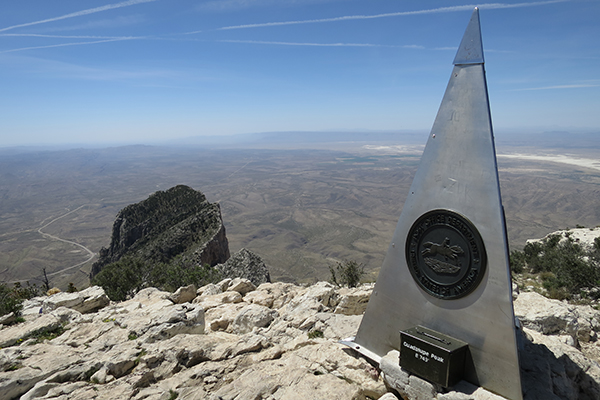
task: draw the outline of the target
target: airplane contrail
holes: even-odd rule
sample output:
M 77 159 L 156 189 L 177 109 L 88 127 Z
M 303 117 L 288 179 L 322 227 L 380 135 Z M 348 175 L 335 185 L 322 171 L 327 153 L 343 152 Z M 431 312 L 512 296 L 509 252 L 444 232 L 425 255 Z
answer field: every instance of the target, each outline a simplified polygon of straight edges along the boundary
M 359 20 L 392 17 L 424 14 L 435 13 L 454 12 L 470 10 L 476 7 L 483 9 L 493 9 L 512 8 L 538 6 L 564 2 L 571 0 L 547 0 L 549 1 L 518 3 L 513 4 L 501 3 L 490 3 L 478 5 L 465 5 L 459 6 L 443 7 L 432 9 L 399 12 L 369 15 L 355 15 L 327 18 L 307 20 L 285 21 L 238 25 L 218 28 L 215 30 L 229 30 L 289 25 L 300 24 L 316 23 L 333 22 L 349 20 Z M 188 34 L 198 33 L 202 31 L 188 32 Z
M 11 30 L 17 28 L 29 26 L 51 22 L 70 18 L 82 16 L 105 11 L 139 4 L 144 3 L 158 1 L 156 0 L 129 0 L 127 1 L 121 2 L 93 8 L 79 11 L 56 17 L 32 22 L 15 25 L 3 28 L 0 28 L 0 32 Z
M 386 45 L 363 43 L 322 43 L 300 42 L 292 42 L 270 41 L 242 40 L 218 40 L 218 42 L 231 43 L 259 44 L 274 45 L 297 46 L 305 46 L 328 47 L 415 47 L 413 46 L 402 46 Z
M 0 51 L 0 54 L 27 50 L 49 48 L 70 46 L 83 45 L 103 43 L 121 41 L 126 40 L 143 39 L 143 37 L 121 37 L 119 38 L 110 39 L 104 40 L 91 41 L 83 42 L 75 42 L 58 44 L 52 45 L 36 46 L 20 48 L 2 51 Z
M 5 33 L 0 35 L 0 37 L 31 37 L 54 38 L 81 39 L 130 39 L 134 37 L 128 36 L 101 36 L 79 35 L 56 35 L 42 34 L 20 33 Z
M 600 87 L 600 84 L 568 84 L 564 85 L 558 85 L 541 87 L 527 88 L 515 89 L 512 91 L 532 91 L 543 90 L 566 89 L 590 88 Z

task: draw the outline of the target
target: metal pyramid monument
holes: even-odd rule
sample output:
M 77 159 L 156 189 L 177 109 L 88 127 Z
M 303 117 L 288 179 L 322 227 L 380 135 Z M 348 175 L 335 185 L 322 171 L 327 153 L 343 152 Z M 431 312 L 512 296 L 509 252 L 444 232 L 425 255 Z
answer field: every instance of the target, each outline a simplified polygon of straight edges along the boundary
M 357 335 L 348 345 L 377 362 L 392 349 L 400 350 L 399 332 L 419 325 L 466 342 L 469 346 L 464 379 L 510 399 L 522 399 L 516 334 L 505 222 L 501 198 L 486 81 L 478 8 L 473 13 L 455 58 L 453 71 L 392 240 Z

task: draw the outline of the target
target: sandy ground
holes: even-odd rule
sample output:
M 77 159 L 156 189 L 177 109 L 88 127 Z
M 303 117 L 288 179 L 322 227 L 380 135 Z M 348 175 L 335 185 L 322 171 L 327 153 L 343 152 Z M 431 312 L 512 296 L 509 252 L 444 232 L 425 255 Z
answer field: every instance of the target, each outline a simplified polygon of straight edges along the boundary
M 498 154 L 497 157 L 512 158 L 527 160 L 538 161 L 543 161 L 560 163 L 573 165 L 593 169 L 600 170 L 600 160 L 596 159 L 581 158 L 573 156 L 565 155 L 542 155 L 520 154 Z
M 578 157 L 573 155 L 549 155 L 527 154 L 513 153 L 515 154 L 497 154 L 497 157 L 509 158 L 536 161 L 553 162 L 600 170 L 600 159 L 594 159 Z M 423 152 L 424 146 L 420 145 L 363 145 L 361 149 L 378 154 L 419 154 Z

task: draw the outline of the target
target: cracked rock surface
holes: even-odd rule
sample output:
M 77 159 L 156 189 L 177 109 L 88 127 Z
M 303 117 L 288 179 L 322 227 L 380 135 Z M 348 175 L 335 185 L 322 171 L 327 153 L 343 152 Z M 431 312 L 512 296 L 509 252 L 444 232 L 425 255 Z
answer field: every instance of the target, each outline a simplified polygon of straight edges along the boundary
M 497 395 L 462 381 L 453 388 L 443 389 L 399 368 L 398 352 L 391 352 L 376 366 L 337 342 L 356 333 L 373 285 L 364 285 L 356 289 L 339 288 L 325 282 L 306 287 L 280 282 L 255 285 L 246 279 L 235 278 L 200 288 L 186 287 L 173 294 L 150 288 L 142 290 L 132 299 L 119 303 L 105 301 L 101 288 L 95 287 L 75 294 L 40 297 L 26 302 L 23 314 L 27 322 L 0 327 L 0 399 L 108 399 L 183 399 L 234 400 L 329 399 L 410 399 L 466 400 L 501 399 Z M 570 305 L 530 293 L 515 293 L 515 312 L 522 322 L 523 347 L 520 351 L 524 399 L 600 399 L 600 376 L 598 336 L 600 313 L 590 307 Z

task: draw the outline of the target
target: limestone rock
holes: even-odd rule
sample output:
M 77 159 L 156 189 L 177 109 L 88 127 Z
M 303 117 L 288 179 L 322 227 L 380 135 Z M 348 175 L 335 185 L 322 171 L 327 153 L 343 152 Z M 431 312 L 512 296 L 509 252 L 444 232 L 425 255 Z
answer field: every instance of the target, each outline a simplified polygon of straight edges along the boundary
M 219 284 L 208 284 L 204 286 L 203 286 L 197 290 L 197 296 L 203 296 L 214 295 L 222 293 L 226 290 L 226 288 L 231 280 L 232 279 L 228 279 L 227 282 L 227 286 L 223 287 L 221 283 Z
M 278 312 L 263 306 L 255 304 L 250 304 L 243 309 L 235 318 L 230 327 L 230 331 L 237 334 L 243 334 L 251 332 L 255 328 L 267 327 L 275 318 L 279 316 Z
M 244 296 L 249 292 L 253 291 L 257 288 L 251 281 L 245 278 L 234 278 L 229 284 L 227 288 L 228 291 L 235 291 L 239 293 Z
M 43 315 L 30 323 L 13 325 L 4 329 L 0 330 L 0 348 L 12 346 L 29 338 L 39 333 L 56 331 L 57 330 L 71 321 L 77 319 L 81 314 L 76 311 L 64 308 L 60 308 L 48 314 Z
M 9 325 L 14 323 L 15 321 L 16 323 L 16 317 L 14 313 L 15 312 L 12 312 L 5 315 L 1 316 L 0 317 L 0 325 Z
M 345 301 L 358 293 L 364 298 L 371 288 L 343 289 L 324 282 L 307 287 L 284 283 L 263 283 L 250 292 L 243 288 L 247 281 L 227 279 L 217 284 L 186 292 L 197 296 L 193 301 L 174 304 L 172 294 L 151 287 L 140 291 L 130 300 L 112 303 L 94 312 L 83 313 L 62 306 L 48 313 L 31 313 L 24 323 L 0 328 L 0 399 L 115 400 L 167 400 L 175 396 L 183 400 L 252 399 L 274 400 L 306 398 L 415 400 L 420 399 L 455 400 L 500 400 L 498 396 L 464 381 L 444 390 L 400 368 L 398 351 L 390 351 L 377 366 L 337 342 L 356 333 L 362 316 L 336 312 Z M 540 298 L 521 293 L 517 311 L 535 329 L 523 328 L 523 350 L 521 354 L 524 400 L 543 399 L 600 399 L 600 345 L 593 338 L 600 326 L 595 310 Z M 59 336 L 41 341 L 33 339 L 30 333 L 59 326 Z M 561 317 L 557 323 L 541 312 L 545 306 Z M 42 297 L 31 309 L 40 308 L 46 297 Z M 527 304 L 528 298 L 533 300 L 530 310 Z M 545 328 L 551 335 L 541 333 Z M 575 346 L 577 338 L 581 350 Z
M 373 289 L 373 285 L 366 286 L 355 288 L 343 288 L 339 290 L 339 300 L 334 312 L 337 314 L 354 315 L 361 315 L 365 312 L 371 294 Z
M 212 331 L 224 331 L 228 329 L 230 325 L 235 319 L 240 312 L 242 310 L 246 307 L 246 303 L 227 303 L 207 310 L 205 315 L 206 321 L 206 326 Z
M 263 283 L 270 282 L 270 275 L 267 267 L 261 258 L 257 255 L 246 249 L 241 249 L 222 264 L 217 265 L 215 268 L 224 276 L 234 278 L 238 277 L 247 279 L 257 286 Z
M 108 305 L 110 301 L 102 288 L 98 286 L 94 286 L 81 291 L 69 293 L 65 292 L 60 292 L 47 297 L 42 304 L 42 312 L 46 313 L 61 307 L 65 307 L 73 309 L 82 313 L 86 313 L 96 311 Z
M 328 310 L 334 305 L 336 295 L 334 286 L 327 282 L 320 282 L 307 289 L 302 293 L 293 298 L 285 307 L 282 311 L 283 318 L 290 321 L 292 326 L 298 328 L 309 318 L 315 314 L 322 311 Z
M 519 294 L 516 301 L 514 302 L 515 314 L 519 319 L 522 326 L 529 329 L 540 332 L 546 335 L 570 335 L 573 339 L 573 345 L 577 345 L 580 341 L 584 342 L 595 341 L 600 330 L 600 313 L 589 306 L 577 306 L 556 300 L 548 299 L 538 293 L 532 292 L 525 292 Z
M 600 366 L 598 362 L 585 357 L 582 353 L 572 346 L 564 343 L 559 336 L 547 336 L 535 331 L 523 328 L 530 340 L 526 340 L 521 365 L 523 377 L 523 388 L 525 399 L 551 398 L 562 399 L 600 399 Z
M 290 283 L 277 282 L 273 283 L 264 283 L 259 286 L 256 291 L 248 293 L 245 297 L 245 301 L 262 305 L 278 310 L 291 301 L 302 289 Z
M 179 304 L 187 302 L 191 302 L 196 296 L 197 289 L 193 284 L 185 287 L 181 287 L 177 289 L 174 293 L 169 296 L 169 298 L 174 304 Z
M 223 304 L 232 303 L 237 303 L 242 301 L 242 297 L 240 293 L 233 291 L 228 291 L 213 295 L 201 296 L 194 298 L 193 303 L 199 304 L 206 310 L 216 307 Z

